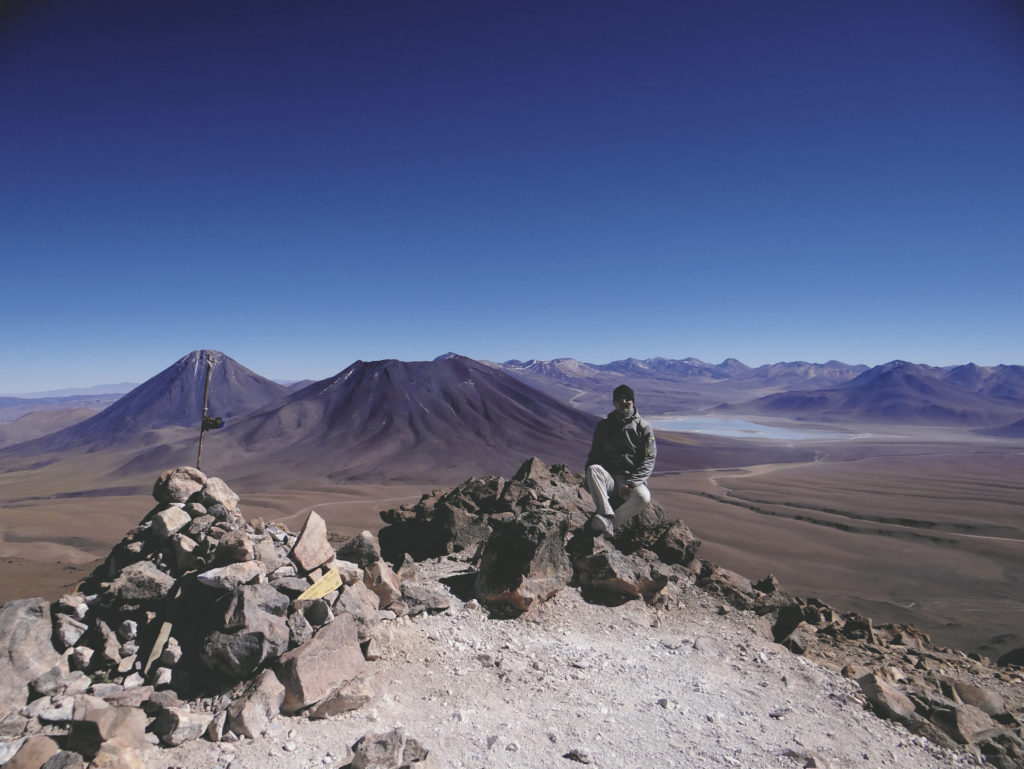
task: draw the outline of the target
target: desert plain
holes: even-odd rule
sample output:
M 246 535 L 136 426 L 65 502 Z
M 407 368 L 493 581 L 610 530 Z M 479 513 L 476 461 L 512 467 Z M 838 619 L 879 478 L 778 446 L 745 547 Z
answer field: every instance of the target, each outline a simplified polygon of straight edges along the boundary
M 671 517 L 684 519 L 703 543 L 699 556 L 756 580 L 772 573 L 790 594 L 817 598 L 844 610 L 860 612 L 877 622 L 911 623 L 930 633 L 936 643 L 996 657 L 1024 644 L 1024 441 L 985 437 L 963 430 L 856 424 L 844 438 L 807 438 L 790 444 L 798 461 L 777 462 L 779 441 L 752 436 L 736 443 L 744 464 L 730 464 L 718 445 L 715 452 L 717 466 L 679 472 L 660 466 L 650 484 L 656 500 Z M 156 478 L 127 476 L 121 489 L 90 489 L 89 479 L 109 468 L 75 465 L 81 477 L 49 475 L 43 466 L 0 475 L 0 602 L 32 595 L 52 599 L 72 589 L 155 504 L 145 490 Z M 379 511 L 413 502 L 431 489 L 452 484 L 410 483 L 345 483 L 297 488 L 261 488 L 258 480 L 224 478 L 240 496 L 244 515 L 282 522 L 297 531 L 310 509 L 325 517 L 330 530 L 342 537 L 382 526 Z M 578 457 L 541 457 L 546 463 L 564 462 L 577 472 L 583 468 Z M 57 493 L 57 488 L 84 490 L 77 494 Z M 511 475 L 515 467 L 498 469 L 494 474 Z M 218 475 L 216 467 L 203 467 L 209 475 Z M 756 461 L 761 446 L 765 461 Z

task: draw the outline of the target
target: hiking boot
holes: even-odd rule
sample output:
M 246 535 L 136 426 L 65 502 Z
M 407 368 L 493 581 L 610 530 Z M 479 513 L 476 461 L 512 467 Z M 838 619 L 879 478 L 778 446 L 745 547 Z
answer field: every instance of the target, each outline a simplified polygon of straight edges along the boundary
M 610 538 L 613 534 L 614 528 L 611 519 L 596 513 L 588 522 L 588 526 L 591 532 L 596 535 L 604 534 Z

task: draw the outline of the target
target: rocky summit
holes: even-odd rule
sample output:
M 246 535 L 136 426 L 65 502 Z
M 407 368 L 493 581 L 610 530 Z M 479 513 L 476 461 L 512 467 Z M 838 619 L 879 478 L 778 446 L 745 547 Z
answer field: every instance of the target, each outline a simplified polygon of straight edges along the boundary
M 934 646 L 928 637 L 910 626 L 874 625 L 870 619 L 787 594 L 772 576 L 755 583 L 696 557 L 701 543 L 686 525 L 654 503 L 611 538 L 591 536 L 584 526 L 593 509 L 579 473 L 528 459 L 512 478 L 472 478 L 454 488 L 432 491 L 414 505 L 383 511 L 381 531 L 338 540 L 314 511 L 298 531 L 243 515 L 239 498 L 224 481 L 187 466 L 167 470 L 154 484 L 155 505 L 76 591 L 51 604 L 38 598 L 13 601 L 0 607 L 0 762 L 13 767 L 126 767 L 154 765 L 153 752 L 207 741 L 220 766 L 232 765 L 235 746 L 286 731 L 282 751 L 299 751 L 299 724 L 339 720 L 404 693 L 380 690 L 395 678 L 376 674 L 381 661 L 408 655 L 416 625 L 451 614 L 465 628 L 480 624 L 478 639 L 468 646 L 428 629 L 416 652 L 465 646 L 506 685 L 536 674 L 542 682 L 549 664 L 541 647 L 516 649 L 515 634 L 499 628 L 513 618 L 543 625 L 545 613 L 575 600 L 588 607 L 588 623 L 634 604 L 657 614 L 650 627 L 678 625 L 693 606 L 715 607 L 716 622 L 737 618 L 750 635 L 735 668 L 752 653 L 763 666 L 782 655 L 843 679 L 826 685 L 830 700 L 813 708 L 865 709 L 915 735 L 908 750 L 931 750 L 950 766 L 986 763 L 998 767 L 1024 767 L 1024 690 L 1019 658 L 1010 655 L 999 663 Z M 339 751 L 323 753 L 318 765 L 375 768 L 461 766 L 465 763 L 400 724 L 366 732 Z M 561 746 L 555 725 L 546 731 L 556 761 L 600 764 L 601 744 Z M 653 643 L 667 654 L 713 655 L 724 643 L 702 629 L 692 640 Z M 828 766 L 829 758 L 794 745 L 778 756 L 783 766 Z M 592 645 L 571 650 L 572 680 L 585 679 L 599 644 L 596 634 Z M 797 702 L 775 706 L 759 729 L 763 734 L 804 708 Z M 426 681 L 427 702 L 454 692 L 444 681 Z M 530 754 L 506 765 L 551 765 L 546 757 Z M 521 669 L 501 658 L 515 651 L 531 662 Z M 492 652 L 480 639 L 495 635 L 509 640 Z M 663 712 L 683 707 L 665 696 L 656 702 Z M 504 745 L 508 756 L 526 749 L 514 740 Z M 500 743 L 499 736 L 482 736 L 485 751 Z M 281 756 L 272 751 L 264 766 L 283 766 Z M 708 682 L 692 681 L 697 696 L 707 694 Z M 636 637 L 632 649 L 648 648 L 652 638 Z M 786 674 L 762 686 L 789 686 Z M 717 730 L 722 718 L 717 711 L 706 718 Z M 430 657 L 412 655 L 422 668 Z M 610 659 L 609 674 L 622 662 Z

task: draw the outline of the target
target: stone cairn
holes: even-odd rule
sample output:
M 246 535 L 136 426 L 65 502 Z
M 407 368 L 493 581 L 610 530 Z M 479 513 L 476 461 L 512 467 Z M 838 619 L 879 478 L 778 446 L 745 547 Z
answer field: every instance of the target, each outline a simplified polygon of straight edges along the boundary
M 474 598 L 500 619 L 521 615 L 571 584 L 588 600 L 609 604 L 641 599 L 669 611 L 685 590 L 703 590 L 722 599 L 719 611 L 749 611 L 755 626 L 781 644 L 859 680 L 864 705 L 945 747 L 965 747 L 998 768 L 1024 767 L 1024 740 L 1017 713 L 1024 704 L 1019 667 L 994 668 L 988 660 L 934 647 L 927 636 L 908 626 L 873 626 L 871 620 L 785 594 L 771 576 L 756 583 L 695 557 L 700 544 L 683 522 L 667 520 L 663 509 L 653 503 L 611 539 L 586 534 L 584 524 L 594 509 L 579 473 L 532 458 L 511 478 L 471 478 L 457 488 L 426 493 L 417 504 L 381 512 L 385 527 L 334 544 L 321 517 L 311 512 L 297 535 L 282 526 L 242 517 L 236 496 L 223 481 L 186 466 L 164 472 L 153 487 L 156 506 L 76 591 L 51 604 L 39 598 L 13 601 L 0 607 L 0 761 L 21 767 L 142 766 L 138 751 L 153 744 L 176 745 L 190 739 L 229 741 L 261 735 L 278 715 L 323 719 L 365 706 L 374 695 L 371 663 L 379 655 L 377 626 L 396 617 L 447 610 L 453 593 L 464 600 Z M 365 736 L 353 746 L 350 767 L 435 767 L 435 756 L 402 730 Z M 468 561 L 471 568 L 441 585 L 417 579 L 415 562 L 429 557 Z
M 0 607 L 0 764 L 10 759 L 22 767 L 142 766 L 138 751 L 158 742 L 170 746 L 201 737 L 216 741 L 259 736 L 278 714 L 325 718 L 364 706 L 374 695 L 368 668 L 374 657 L 374 629 L 380 621 L 449 607 L 449 595 L 439 586 L 417 585 L 409 568 L 399 576 L 381 557 L 376 537 L 366 531 L 334 549 L 322 518 L 311 511 L 298 535 L 258 519 L 247 522 L 238 510 L 239 497 L 223 482 L 188 466 L 162 473 L 153 490 L 157 504 L 80 587 L 52 604 L 40 599 L 15 600 Z M 427 753 L 410 737 L 397 733 L 365 736 L 354 749 L 353 760 L 358 767 L 360 750 L 395 756 L 409 766 L 426 766 Z

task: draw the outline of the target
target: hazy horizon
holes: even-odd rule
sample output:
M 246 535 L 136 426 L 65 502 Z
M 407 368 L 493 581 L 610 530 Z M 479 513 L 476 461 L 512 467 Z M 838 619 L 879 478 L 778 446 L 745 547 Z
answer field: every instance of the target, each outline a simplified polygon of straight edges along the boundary
M 509 359 L 736 358 L 751 366 L 794 360 L 874 365 L 898 359 L 941 366 L 1024 362 L 1024 217 L 1024 9 L 1012 4 L 935 0 L 825 4 L 804 0 L 685 3 L 661 0 L 629 5 L 602 0 L 421 3 L 237 0 L 160 3 L 59 0 L 51 3 L 12 2 L 0 14 L 0 93 L 5 113 L 0 202 L 6 290 L 0 308 L 0 392 L 32 393 L 105 382 L 142 381 L 194 349 L 215 348 L 272 380 L 328 377 L 355 359 L 429 360 L 451 349 L 474 359 Z

